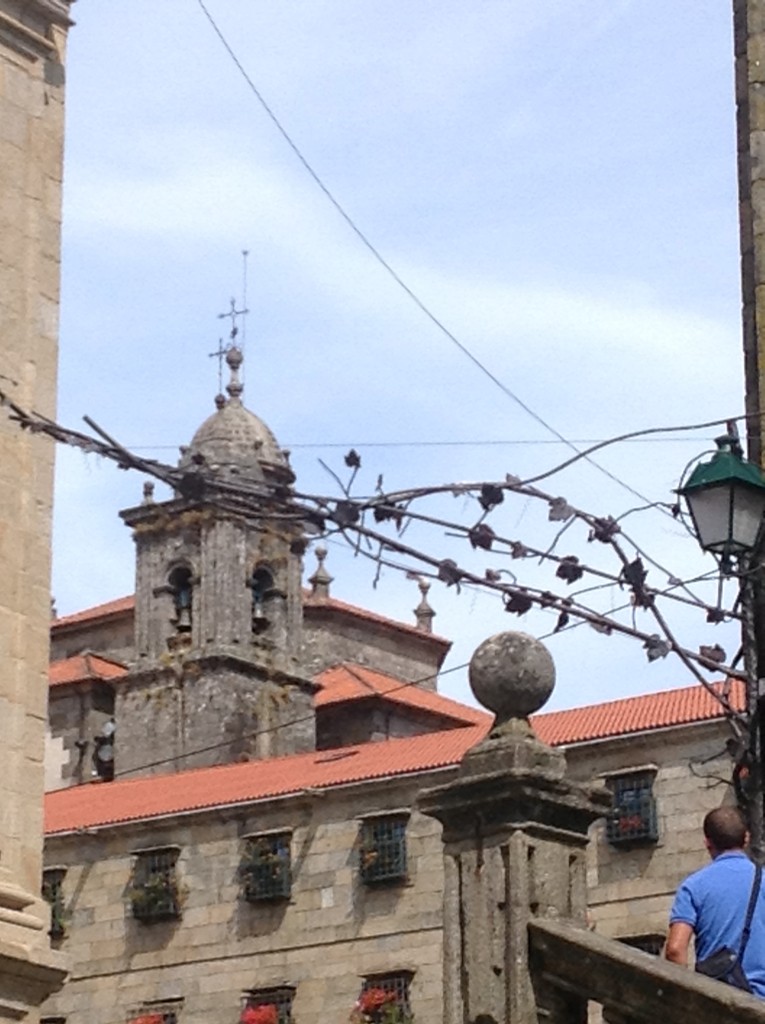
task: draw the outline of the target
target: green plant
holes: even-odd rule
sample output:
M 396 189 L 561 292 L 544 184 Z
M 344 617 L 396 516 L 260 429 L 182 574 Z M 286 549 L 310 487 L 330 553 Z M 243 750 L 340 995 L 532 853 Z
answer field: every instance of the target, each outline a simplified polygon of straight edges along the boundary
M 179 887 L 176 880 L 170 872 L 158 872 L 150 875 L 143 881 L 133 885 L 128 894 L 131 904 L 132 914 L 137 920 L 152 921 L 176 918 L 180 916 L 181 904 Z
M 239 868 L 239 876 L 243 883 L 244 896 L 249 901 L 289 898 L 291 890 L 291 873 L 289 835 L 255 837 L 250 840 Z

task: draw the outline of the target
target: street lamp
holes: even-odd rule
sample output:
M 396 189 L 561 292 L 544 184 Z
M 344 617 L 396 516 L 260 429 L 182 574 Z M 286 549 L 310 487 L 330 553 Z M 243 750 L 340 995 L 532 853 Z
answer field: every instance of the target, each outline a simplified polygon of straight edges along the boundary
M 758 466 L 742 457 L 737 438 L 726 435 L 717 439 L 718 450 L 709 461 L 696 466 L 685 484 L 678 491 L 686 500 L 700 546 L 718 557 L 722 574 L 731 575 L 735 562 L 752 553 L 757 546 L 765 513 L 765 476 Z
M 727 435 L 717 439 L 718 450 L 708 462 L 698 464 L 678 493 L 686 500 L 700 546 L 717 557 L 722 575 L 732 575 L 735 567 L 739 572 L 742 643 L 746 676 L 747 752 L 748 763 L 747 792 L 743 799 L 747 806 L 752 854 L 761 863 L 765 852 L 762 755 L 765 748 L 765 681 L 761 667 L 765 667 L 765 623 L 763 619 L 763 582 L 760 568 L 761 554 L 759 550 L 765 507 L 765 475 L 757 465 L 744 459 L 736 435 Z M 737 759 L 740 780 L 742 760 Z

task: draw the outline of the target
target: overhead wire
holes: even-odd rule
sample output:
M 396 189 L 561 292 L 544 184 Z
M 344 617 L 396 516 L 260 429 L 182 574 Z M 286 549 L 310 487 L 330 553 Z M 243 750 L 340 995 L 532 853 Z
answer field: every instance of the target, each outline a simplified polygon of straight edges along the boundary
M 352 448 L 359 449 L 478 447 L 549 446 L 565 443 L 555 438 L 521 439 L 437 440 L 369 441 L 329 441 L 291 442 L 287 440 L 284 445 L 288 450 L 314 450 L 331 449 L 348 450 Z M 639 437 L 618 438 L 625 443 L 635 444 L 672 443 L 687 444 L 694 442 L 687 438 L 657 437 L 647 438 Z M 175 450 L 179 449 L 180 444 L 169 444 L 153 445 L 133 443 L 126 445 L 134 450 L 146 451 Z M 589 444 L 603 446 L 613 443 L 615 439 L 573 438 L 571 444 Z M 705 442 L 713 439 L 704 437 Z M 686 428 L 671 428 L 680 430 Z
M 231 747 L 233 740 L 227 740 L 149 762 L 121 771 L 115 771 L 114 778 L 120 778 L 137 772 L 186 759 L 227 747 Z M 402 690 L 441 678 L 441 677 L 468 667 L 468 662 L 453 667 L 428 674 L 415 680 L 404 682 L 381 693 L 370 693 L 371 696 L 387 697 Z M 262 735 L 272 735 L 280 730 L 314 720 L 316 712 L 250 732 L 244 734 L 238 739 L 255 739 Z M 317 756 L 324 752 L 316 749 Z M 335 750 L 341 748 L 328 748 Z
M 355 222 L 306 158 L 253 81 L 207 7 L 204 0 L 197 0 L 198 5 L 233 63 L 266 114 L 304 169 L 351 230 L 375 259 L 435 327 L 458 348 L 467 359 L 497 387 L 533 419 L 560 441 L 614 482 L 642 501 L 650 503 L 651 499 L 634 488 L 609 470 L 578 450 L 573 442 L 569 440 L 498 378 L 432 311 L 385 258 L 363 230 Z

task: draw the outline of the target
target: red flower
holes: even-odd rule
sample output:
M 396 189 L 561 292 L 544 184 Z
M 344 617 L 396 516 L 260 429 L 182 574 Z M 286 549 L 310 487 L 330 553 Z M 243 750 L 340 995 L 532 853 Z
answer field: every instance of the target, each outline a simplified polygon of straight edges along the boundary
M 374 1013 L 388 1003 L 395 1001 L 395 993 L 381 988 L 368 988 L 362 992 L 359 998 L 358 1004 L 361 1011 L 366 1014 Z
M 164 1024 L 164 1016 L 160 1013 L 150 1013 L 146 1014 L 140 1015 L 132 1020 L 129 1024 Z
M 240 1024 L 278 1024 L 278 1014 L 277 1007 L 272 1004 L 261 1004 L 256 1006 L 249 1006 L 244 1009 L 240 1017 Z

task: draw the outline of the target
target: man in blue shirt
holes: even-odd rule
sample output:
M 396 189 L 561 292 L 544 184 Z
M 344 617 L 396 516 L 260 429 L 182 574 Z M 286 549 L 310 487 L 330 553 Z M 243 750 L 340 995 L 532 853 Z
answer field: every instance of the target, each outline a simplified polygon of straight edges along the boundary
M 724 946 L 736 952 L 740 946 L 754 875 L 754 865 L 744 851 L 748 838 L 746 824 L 740 812 L 735 807 L 720 807 L 706 814 L 703 825 L 704 842 L 713 862 L 690 875 L 679 887 L 670 914 L 670 922 L 665 954 L 667 960 L 687 966 L 690 938 L 695 935 L 695 956 L 697 961 L 704 960 Z M 753 993 L 765 999 L 765 886 L 761 886 L 753 917 L 750 937 L 745 951 L 742 967 Z

